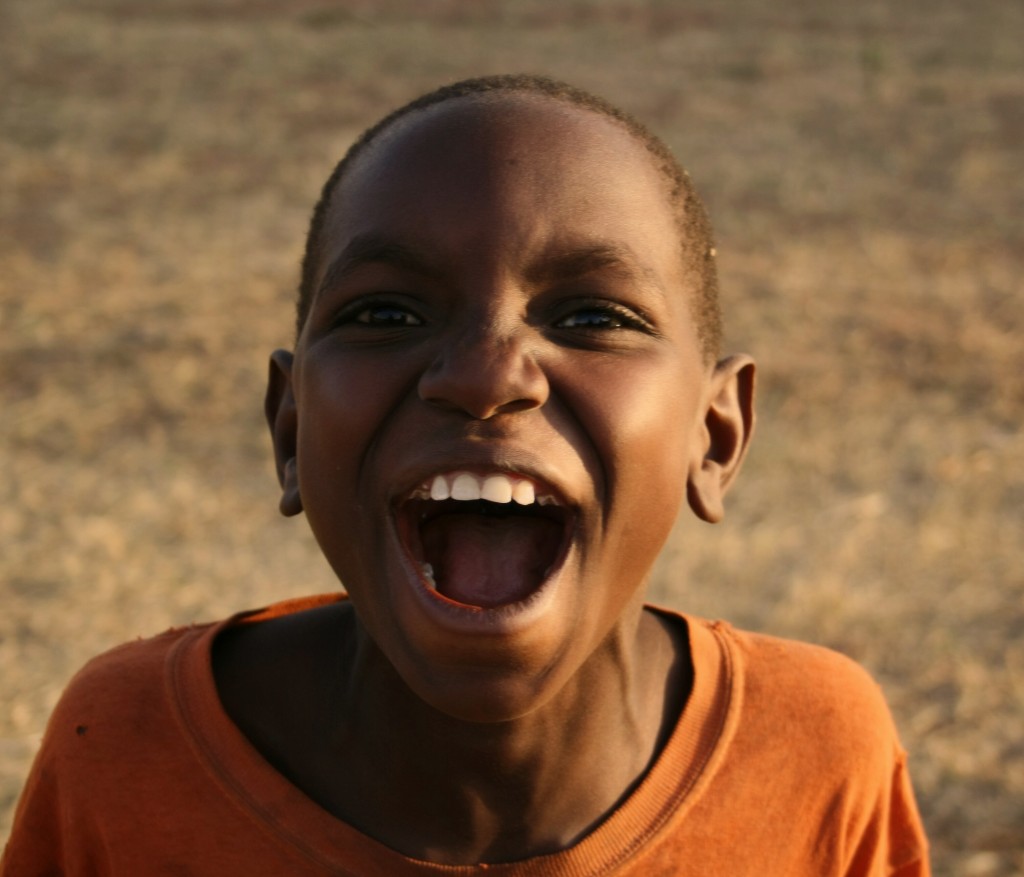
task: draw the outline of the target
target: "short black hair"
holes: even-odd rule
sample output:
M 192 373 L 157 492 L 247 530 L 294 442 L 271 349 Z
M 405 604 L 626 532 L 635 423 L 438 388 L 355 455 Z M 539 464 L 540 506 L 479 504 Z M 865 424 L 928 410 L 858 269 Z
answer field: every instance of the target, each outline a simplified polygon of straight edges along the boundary
M 297 334 L 301 333 L 316 291 L 313 286 L 316 269 L 321 257 L 323 227 L 333 193 L 339 182 L 361 153 L 398 120 L 416 111 L 454 99 L 498 93 L 521 93 L 544 96 L 605 116 L 620 124 L 648 150 L 668 187 L 668 197 L 677 221 L 683 265 L 691 270 L 697 281 L 692 307 L 704 358 L 709 361 L 717 359 L 720 350 L 722 329 L 713 233 L 707 212 L 688 175 L 664 142 L 633 117 L 601 98 L 563 82 L 537 75 L 507 74 L 468 79 L 444 86 L 419 97 L 392 112 L 361 134 L 334 169 L 325 184 L 312 214 L 303 257 L 297 303 Z

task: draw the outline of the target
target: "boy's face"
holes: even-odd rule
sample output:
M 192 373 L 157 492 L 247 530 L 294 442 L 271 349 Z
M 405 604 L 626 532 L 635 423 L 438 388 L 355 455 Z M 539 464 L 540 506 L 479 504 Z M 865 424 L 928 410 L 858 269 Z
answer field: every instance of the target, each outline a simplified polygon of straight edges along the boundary
M 461 718 L 489 721 L 514 718 L 544 703 L 621 629 L 635 625 L 644 582 L 709 446 L 705 416 L 716 371 L 703 363 L 666 187 L 641 143 L 600 115 L 539 97 L 515 96 L 488 103 L 473 99 L 452 100 L 401 120 L 356 161 L 334 195 L 325 225 L 315 298 L 292 361 L 276 356 L 271 410 L 288 511 L 304 508 L 320 546 L 346 587 L 363 627 L 410 687 L 431 705 Z M 494 499 L 544 497 L 531 504 L 430 499 L 475 487 Z

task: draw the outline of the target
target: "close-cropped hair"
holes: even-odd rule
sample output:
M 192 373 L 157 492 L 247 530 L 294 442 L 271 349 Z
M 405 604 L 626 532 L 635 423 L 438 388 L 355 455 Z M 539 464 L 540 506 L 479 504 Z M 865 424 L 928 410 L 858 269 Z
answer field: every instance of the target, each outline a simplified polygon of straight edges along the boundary
M 509 74 L 468 79 L 444 86 L 419 97 L 392 112 L 362 133 L 335 167 L 326 182 L 312 214 L 306 241 L 297 300 L 296 334 L 301 334 L 316 292 L 314 287 L 317 268 L 322 258 L 323 228 L 333 194 L 341 180 L 360 155 L 397 121 L 417 111 L 458 98 L 519 93 L 546 97 L 605 116 L 622 126 L 645 147 L 666 184 L 666 192 L 678 227 L 681 259 L 687 274 L 695 281 L 691 304 L 702 352 L 706 361 L 717 360 L 721 346 L 722 324 L 713 233 L 708 214 L 687 173 L 663 141 L 632 116 L 599 97 L 563 82 L 537 75 Z

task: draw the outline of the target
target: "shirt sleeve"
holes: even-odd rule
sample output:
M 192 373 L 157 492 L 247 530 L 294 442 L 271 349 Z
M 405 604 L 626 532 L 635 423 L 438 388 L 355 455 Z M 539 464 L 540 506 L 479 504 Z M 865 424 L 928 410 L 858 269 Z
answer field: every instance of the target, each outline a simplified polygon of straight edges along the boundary
M 894 770 L 889 817 L 888 844 L 890 851 L 890 860 L 887 874 L 891 877 L 930 877 L 931 872 L 929 862 L 927 841 L 912 789 L 905 754 L 901 752 Z
M 62 824 L 70 814 L 64 812 L 58 787 L 59 759 L 53 751 L 52 741 L 47 738 L 34 762 L 16 810 L 12 830 L 0 863 L 0 877 L 63 877 L 84 873 L 76 864 L 67 860 L 66 854 L 69 849 L 66 827 Z
M 844 877 L 930 877 L 927 842 L 914 798 L 906 765 L 905 753 L 898 749 L 890 780 L 877 800 L 863 828 L 844 873 Z

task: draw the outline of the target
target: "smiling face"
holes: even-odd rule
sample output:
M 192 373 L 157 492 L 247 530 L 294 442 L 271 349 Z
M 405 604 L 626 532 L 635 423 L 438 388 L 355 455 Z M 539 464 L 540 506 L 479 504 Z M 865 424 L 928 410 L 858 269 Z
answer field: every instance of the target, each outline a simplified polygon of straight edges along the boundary
M 681 265 L 677 227 L 660 177 L 643 146 L 608 118 L 540 96 L 506 95 L 496 99 L 457 99 L 411 114 L 381 136 L 339 183 L 326 218 L 314 300 L 294 355 L 276 355 L 268 403 L 288 511 L 303 509 L 327 559 L 346 586 L 360 622 L 409 687 L 430 704 L 457 717 L 492 721 L 520 716 L 545 702 L 606 645 L 616 628 L 635 629 L 645 581 L 689 486 L 692 495 L 712 441 L 706 420 L 717 372 L 705 365 L 689 305 L 690 282 Z

